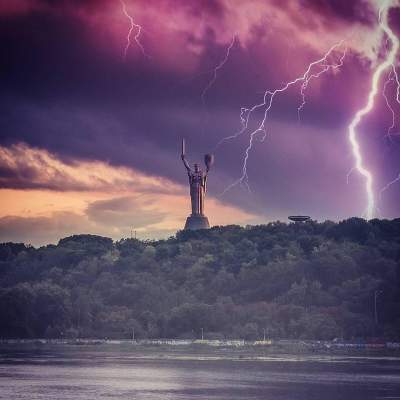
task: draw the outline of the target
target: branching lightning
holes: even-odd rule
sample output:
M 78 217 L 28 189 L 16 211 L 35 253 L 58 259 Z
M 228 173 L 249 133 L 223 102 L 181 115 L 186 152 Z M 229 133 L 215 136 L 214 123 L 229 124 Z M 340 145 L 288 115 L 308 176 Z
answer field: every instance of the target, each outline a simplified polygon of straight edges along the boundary
M 400 105 L 400 83 L 399 76 L 397 72 L 396 67 L 397 66 L 393 65 L 393 72 L 395 80 L 397 86 L 396 93 L 396 100 L 399 105 Z
M 387 184 L 381 189 L 379 193 L 379 197 L 381 198 L 384 192 L 389 189 L 392 185 L 398 182 L 400 182 L 400 172 L 397 177 Z
M 121 6 L 122 6 L 122 10 L 124 14 L 128 19 L 130 23 L 130 27 L 127 36 L 127 41 L 126 45 L 124 49 L 124 60 L 125 58 L 126 60 L 128 51 L 131 45 L 131 37 L 134 29 L 136 29 L 136 33 L 134 36 L 134 40 L 144 56 L 149 57 L 140 41 L 140 37 L 142 30 L 142 26 L 136 23 L 135 22 L 133 18 L 128 12 L 126 4 L 124 0 L 120 0 Z
M 392 117 L 392 124 L 388 129 L 387 136 L 391 139 L 391 132 L 395 125 L 395 114 L 394 110 L 389 101 L 386 95 L 386 86 L 391 82 L 396 82 L 396 101 L 400 106 L 400 83 L 398 74 L 396 70 L 395 65 L 393 65 L 393 69 L 389 72 L 388 78 L 384 85 L 383 94 L 387 105 L 391 113 Z M 387 190 L 393 185 L 400 181 L 400 172 L 397 177 L 388 183 L 380 190 L 379 194 L 379 198 L 381 201 L 383 193 Z
M 301 112 L 306 104 L 306 97 L 305 92 L 310 82 L 313 78 L 318 78 L 322 75 L 330 70 L 334 70 L 339 68 L 343 66 L 345 56 L 346 56 L 347 49 L 345 49 L 337 64 L 330 64 L 326 62 L 326 60 L 322 63 L 323 69 L 320 71 L 316 73 L 309 75 L 303 82 L 301 86 L 301 90 L 300 91 L 302 99 L 302 103 L 300 105 L 297 110 L 298 112 L 298 119 L 300 123 L 300 120 Z
M 235 138 L 241 135 L 247 131 L 250 119 L 254 112 L 264 108 L 263 118 L 256 128 L 250 132 L 248 145 L 245 150 L 242 167 L 242 175 L 235 181 L 225 189 L 222 195 L 234 187 L 239 184 L 244 184 L 249 190 L 247 167 L 250 154 L 256 137 L 260 136 L 260 140 L 265 141 L 267 134 L 267 130 L 266 126 L 269 113 L 273 105 L 273 101 L 278 94 L 285 92 L 291 87 L 301 82 L 300 93 L 302 97 L 302 102 L 297 111 L 299 115 L 306 103 L 305 92 L 311 80 L 319 77 L 330 70 L 334 70 L 342 66 L 346 53 L 346 49 L 342 50 L 340 58 L 337 62 L 329 61 L 333 56 L 343 45 L 345 41 L 341 41 L 334 45 L 325 53 L 323 57 L 309 64 L 304 74 L 291 81 L 287 82 L 284 86 L 273 91 L 267 90 L 264 92 L 263 101 L 250 108 L 242 108 L 240 116 L 241 122 L 241 129 L 233 135 L 224 138 L 217 143 L 215 150 L 224 142 Z
M 372 76 L 371 89 L 368 96 L 368 100 L 366 105 L 356 113 L 348 128 L 349 141 L 351 145 L 357 171 L 365 178 L 365 188 L 367 199 L 367 205 L 365 215 L 367 219 L 372 219 L 375 211 L 375 198 L 373 190 L 373 177 L 371 172 L 365 166 L 357 136 L 356 129 L 362 120 L 364 116 L 368 114 L 374 107 L 374 101 L 377 94 L 380 79 L 384 71 L 391 67 L 393 68 L 395 64 L 396 58 L 399 48 L 399 40 L 390 28 L 388 24 L 388 13 L 389 9 L 395 2 L 386 0 L 379 12 L 379 27 L 387 36 L 391 44 L 391 48 L 383 62 L 379 64 Z
M 352 167 L 349 171 L 346 176 L 346 182 L 348 186 L 349 183 L 351 174 L 354 172 L 355 168 L 356 167 Z
M 385 83 L 383 93 L 386 103 L 392 115 L 392 124 L 388 129 L 388 134 L 387 134 L 390 138 L 391 132 L 395 126 L 396 121 L 395 120 L 395 112 L 393 108 L 389 102 L 387 97 L 386 94 L 386 89 L 387 85 L 391 82 L 395 82 L 396 86 L 396 93 L 395 100 L 400 106 L 400 83 L 399 76 L 396 69 L 395 65 L 393 63 L 392 68 L 392 69 L 389 73 L 387 81 Z
M 217 80 L 218 72 L 225 65 L 229 58 L 231 50 L 233 47 L 236 41 L 236 35 L 234 35 L 229 45 L 226 50 L 225 56 L 224 57 L 216 67 L 214 68 L 212 77 L 211 79 L 204 88 L 201 95 L 202 102 L 204 107 L 205 107 L 205 98 L 207 93 L 212 87 L 216 81 Z
M 387 135 L 390 139 L 392 134 L 391 132 L 395 125 L 395 114 L 394 110 L 389 101 L 386 95 L 386 86 L 391 82 L 396 82 L 396 95 L 395 100 L 400 106 L 400 83 L 398 74 L 395 65 L 393 65 L 388 77 L 387 81 L 385 83 L 383 93 L 386 103 L 391 113 L 392 117 L 392 123 L 388 130 Z M 383 193 L 387 190 L 393 185 L 400 181 L 400 172 L 397 177 L 388 183 L 380 190 L 379 194 L 379 198 L 381 201 Z
M 385 100 L 387 106 L 391 114 L 392 119 L 392 123 L 391 124 L 388 128 L 386 135 L 387 138 L 391 139 L 391 133 L 395 126 L 395 112 L 388 98 L 386 93 L 387 87 L 392 81 L 393 83 L 395 79 L 392 75 L 392 71 L 390 71 L 388 75 L 387 79 L 384 84 L 382 94 Z

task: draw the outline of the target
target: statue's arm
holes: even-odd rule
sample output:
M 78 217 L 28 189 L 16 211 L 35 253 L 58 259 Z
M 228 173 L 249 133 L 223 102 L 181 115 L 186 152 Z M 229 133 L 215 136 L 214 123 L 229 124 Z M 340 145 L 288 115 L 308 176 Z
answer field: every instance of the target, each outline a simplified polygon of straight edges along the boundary
M 184 154 L 183 155 L 182 153 L 181 158 L 185 167 L 186 168 L 188 173 L 192 172 L 191 171 L 191 169 L 188 162 L 187 162 L 186 158 Z
M 187 161 L 185 155 L 185 141 L 186 140 L 182 139 L 181 157 L 183 163 L 188 173 L 189 176 L 189 178 L 192 172 L 188 162 Z

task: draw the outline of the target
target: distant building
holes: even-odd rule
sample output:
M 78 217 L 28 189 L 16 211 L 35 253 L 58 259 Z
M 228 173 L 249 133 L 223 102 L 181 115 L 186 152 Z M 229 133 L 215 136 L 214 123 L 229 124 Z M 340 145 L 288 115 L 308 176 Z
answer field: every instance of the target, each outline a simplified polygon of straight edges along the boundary
M 303 222 L 307 221 L 311 219 L 310 216 L 296 215 L 291 215 L 293 216 L 289 216 L 288 219 L 294 222 Z

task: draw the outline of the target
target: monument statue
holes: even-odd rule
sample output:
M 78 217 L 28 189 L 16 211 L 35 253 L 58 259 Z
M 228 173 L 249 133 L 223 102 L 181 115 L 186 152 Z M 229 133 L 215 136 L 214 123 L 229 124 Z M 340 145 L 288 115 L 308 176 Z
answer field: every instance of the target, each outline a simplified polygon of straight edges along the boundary
M 189 179 L 191 203 L 191 215 L 187 217 L 185 229 L 195 230 L 198 229 L 207 229 L 210 227 L 208 219 L 204 213 L 204 203 L 207 186 L 207 178 L 211 165 L 213 164 L 214 158 L 212 154 L 206 154 L 204 158 L 206 169 L 205 173 L 200 169 L 198 164 L 194 164 L 192 169 L 186 159 L 185 150 L 185 142 L 183 138 L 182 143 L 182 148 L 181 157 L 188 174 Z

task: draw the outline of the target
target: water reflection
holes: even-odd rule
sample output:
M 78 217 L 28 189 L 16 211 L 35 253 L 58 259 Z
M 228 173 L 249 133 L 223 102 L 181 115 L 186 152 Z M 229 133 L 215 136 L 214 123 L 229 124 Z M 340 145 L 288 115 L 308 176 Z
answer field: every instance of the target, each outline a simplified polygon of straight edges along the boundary
M 42 400 L 57 399 L 75 400 L 114 399 L 149 399 L 153 400 L 168 399 L 229 399 L 297 400 L 363 399 L 400 398 L 400 359 L 395 357 L 385 358 L 352 357 L 268 355 L 260 356 L 230 353 L 181 353 L 155 351 L 102 349 L 72 348 L 1 350 L 0 355 L 0 399 L 38 399 Z

